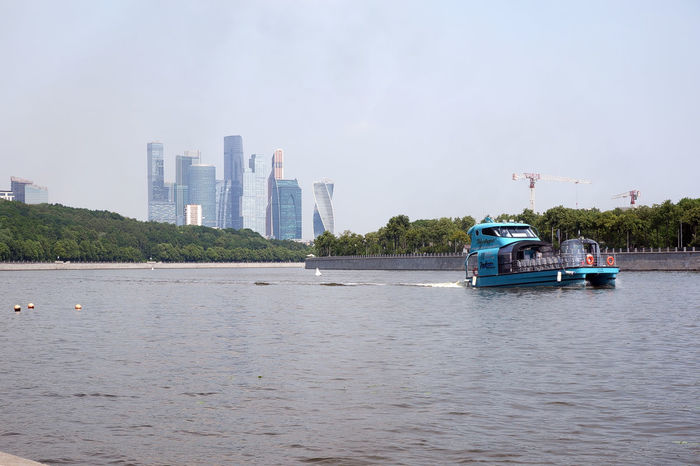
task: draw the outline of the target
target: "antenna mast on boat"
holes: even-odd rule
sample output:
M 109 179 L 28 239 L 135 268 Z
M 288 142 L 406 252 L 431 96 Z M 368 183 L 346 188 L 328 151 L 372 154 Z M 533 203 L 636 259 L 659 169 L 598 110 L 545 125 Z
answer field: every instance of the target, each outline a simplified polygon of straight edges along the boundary
M 514 181 L 523 180 L 530 180 L 530 210 L 535 211 L 535 182 L 540 180 L 545 181 L 552 181 L 569 182 L 577 184 L 591 184 L 591 181 L 587 180 L 574 179 L 566 177 L 546 175 L 544 175 L 537 173 L 525 173 L 519 174 L 513 173 L 512 178 Z

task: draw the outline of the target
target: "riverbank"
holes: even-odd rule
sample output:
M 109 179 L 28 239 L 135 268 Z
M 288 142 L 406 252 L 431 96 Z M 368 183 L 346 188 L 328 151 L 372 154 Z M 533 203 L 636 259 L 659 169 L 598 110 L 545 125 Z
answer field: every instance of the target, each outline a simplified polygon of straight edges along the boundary
M 0 465 L 5 466 L 41 466 L 44 464 L 19 457 L 12 455 L 6 453 L 0 452 Z
M 430 255 L 389 255 L 367 256 L 336 256 L 308 258 L 305 263 L 305 269 L 336 270 L 425 270 L 464 271 L 464 263 L 466 256 L 462 254 L 432 254 Z M 668 250 L 664 251 L 654 250 L 654 252 L 646 251 L 603 253 L 605 255 L 613 255 L 617 266 L 623 271 L 700 271 L 700 251 L 680 251 Z
M 112 269 L 201 269 L 224 268 L 300 268 L 304 267 L 304 263 L 293 262 L 285 262 L 281 263 L 273 262 L 265 262 L 217 263 L 186 263 L 182 262 L 176 263 L 155 262 L 137 263 L 95 262 L 64 262 L 45 263 L 11 262 L 0 263 L 0 271 L 25 270 L 89 270 Z

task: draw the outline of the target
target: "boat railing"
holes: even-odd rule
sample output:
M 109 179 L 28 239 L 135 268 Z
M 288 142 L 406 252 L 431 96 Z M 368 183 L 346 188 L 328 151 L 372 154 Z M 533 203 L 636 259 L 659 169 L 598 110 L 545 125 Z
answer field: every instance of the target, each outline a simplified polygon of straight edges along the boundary
M 586 260 L 586 256 L 581 257 L 580 255 L 570 254 L 560 254 L 513 261 L 510 265 L 512 273 L 559 269 L 577 267 L 601 267 L 610 266 L 616 264 L 616 260 L 614 254 L 594 255 L 593 262 L 589 264 Z M 608 262 L 608 257 L 613 257 L 612 264 Z

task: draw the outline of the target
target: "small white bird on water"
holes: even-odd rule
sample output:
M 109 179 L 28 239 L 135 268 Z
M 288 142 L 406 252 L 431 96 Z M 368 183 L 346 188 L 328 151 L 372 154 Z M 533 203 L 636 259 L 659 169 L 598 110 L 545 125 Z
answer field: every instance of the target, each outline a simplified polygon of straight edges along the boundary
M 320 276 L 322 275 L 318 267 L 317 267 L 315 272 L 315 276 Z

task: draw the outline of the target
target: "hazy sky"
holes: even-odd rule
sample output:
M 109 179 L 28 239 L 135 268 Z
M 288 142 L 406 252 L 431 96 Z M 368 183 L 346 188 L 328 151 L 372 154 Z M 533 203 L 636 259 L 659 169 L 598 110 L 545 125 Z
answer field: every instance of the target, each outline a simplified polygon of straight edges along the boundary
M 510 180 L 513 172 L 534 172 L 592 180 L 591 186 L 541 181 L 537 188 L 537 211 L 560 205 L 607 209 L 627 203 L 610 197 L 631 189 L 640 189 L 642 205 L 700 196 L 700 2 L 694 1 L 332 1 L 19 1 L 0 0 L 0 189 L 9 189 L 9 176 L 21 176 L 48 187 L 50 202 L 118 212 L 128 217 L 147 218 L 146 143 L 156 140 L 165 144 L 166 179 L 173 180 L 175 155 L 189 149 L 201 149 L 203 162 L 217 165 L 217 178 L 223 178 L 223 136 L 242 134 L 246 157 L 255 152 L 270 158 L 275 147 L 285 150 L 285 176 L 298 179 L 303 190 L 304 238 L 312 238 L 313 181 L 327 176 L 335 181 L 336 234 L 347 229 L 361 233 L 376 230 L 397 213 L 414 219 L 522 212 L 530 200 L 527 182 Z

